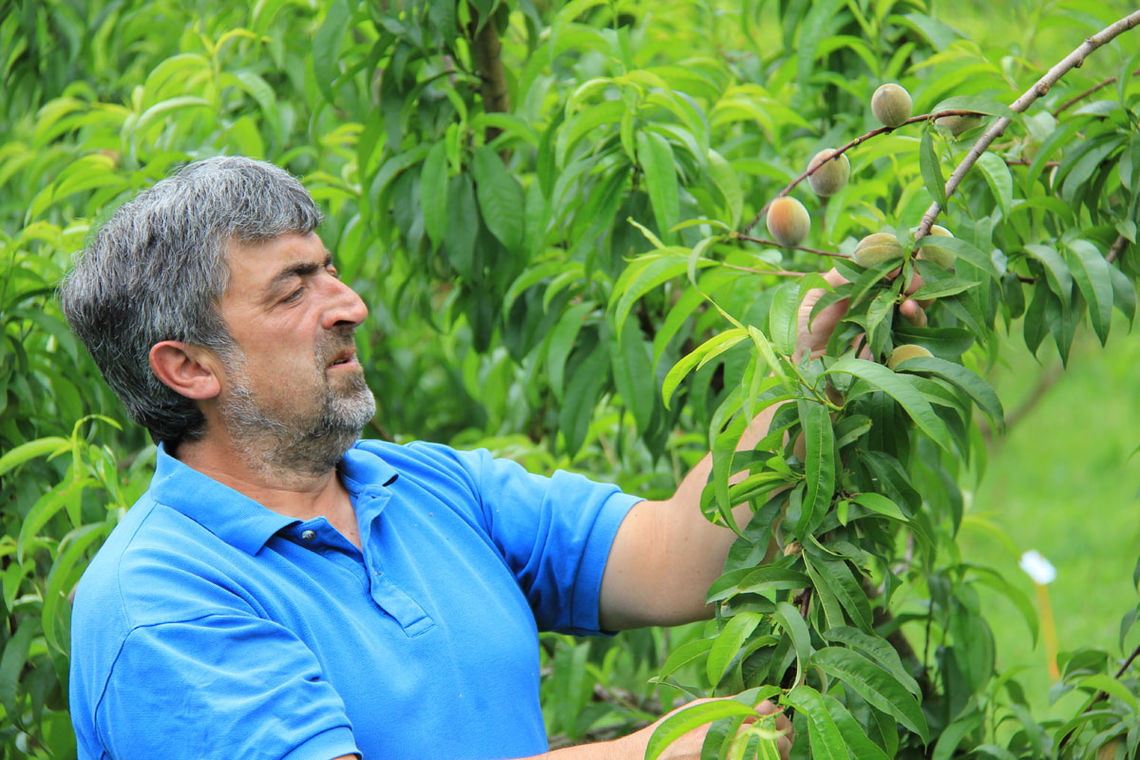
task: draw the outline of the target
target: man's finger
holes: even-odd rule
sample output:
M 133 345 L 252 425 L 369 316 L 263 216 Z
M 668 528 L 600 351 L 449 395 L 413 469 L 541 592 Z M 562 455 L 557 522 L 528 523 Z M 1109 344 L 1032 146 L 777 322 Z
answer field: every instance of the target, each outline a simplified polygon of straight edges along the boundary
M 925 327 L 927 324 L 927 318 L 925 310 L 913 299 L 907 299 L 899 306 L 899 312 L 912 326 L 919 327 Z

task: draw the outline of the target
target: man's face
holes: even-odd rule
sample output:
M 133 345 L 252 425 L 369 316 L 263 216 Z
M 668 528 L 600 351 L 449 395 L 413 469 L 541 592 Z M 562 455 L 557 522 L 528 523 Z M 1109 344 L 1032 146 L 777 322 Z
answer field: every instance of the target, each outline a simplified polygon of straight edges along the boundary
M 357 294 L 338 279 L 329 254 L 317 235 L 291 233 L 259 244 L 231 244 L 228 260 L 231 278 L 221 304 L 222 315 L 238 348 L 238 354 L 226 363 L 226 379 L 219 407 L 225 430 L 263 465 L 299 472 L 323 473 L 332 468 L 375 413 L 375 402 L 356 359 L 353 332 L 367 315 L 367 308 Z

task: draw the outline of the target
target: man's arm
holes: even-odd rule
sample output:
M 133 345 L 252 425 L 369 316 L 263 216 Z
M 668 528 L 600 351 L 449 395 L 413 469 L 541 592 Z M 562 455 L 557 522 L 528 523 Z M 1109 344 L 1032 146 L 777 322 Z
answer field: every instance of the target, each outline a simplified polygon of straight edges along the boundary
M 664 501 L 639 503 L 628 513 L 616 536 L 602 582 L 600 605 L 601 627 L 611 630 L 649 625 L 671 625 L 710 617 L 711 609 L 705 602 L 708 588 L 720 574 L 736 535 L 730 528 L 707 521 L 699 509 L 700 497 L 711 470 L 711 455 L 707 455 L 684 478 L 672 497 Z M 806 354 L 815 357 L 823 354 L 831 335 L 848 310 L 846 299 L 825 307 L 812 319 L 811 310 L 826 291 L 817 288 L 806 294 L 798 313 L 796 361 Z M 766 408 L 752 421 L 739 442 L 738 449 L 749 450 L 766 435 L 778 406 Z M 925 314 L 913 299 L 905 299 L 898 312 L 913 324 L 925 324 Z M 752 516 L 748 504 L 737 506 L 732 515 L 742 529 Z M 832 288 L 847 281 L 833 269 L 823 276 Z M 907 287 L 910 293 L 922 284 L 917 275 Z
M 643 501 L 634 506 L 621 524 L 611 549 L 601 588 L 599 619 L 603 629 L 614 630 L 652 625 L 674 625 L 709 617 L 712 609 L 705 603 L 708 588 L 721 573 L 728 552 L 737 536 L 730 528 L 707 521 L 699 507 L 701 494 L 712 469 L 711 454 L 707 454 L 682 480 L 672 497 L 663 501 Z M 751 423 L 738 444 L 738 449 L 750 449 L 766 435 L 777 407 L 773 406 L 760 413 Z M 751 508 L 746 504 L 735 508 L 733 515 L 738 526 L 743 527 L 751 517 Z

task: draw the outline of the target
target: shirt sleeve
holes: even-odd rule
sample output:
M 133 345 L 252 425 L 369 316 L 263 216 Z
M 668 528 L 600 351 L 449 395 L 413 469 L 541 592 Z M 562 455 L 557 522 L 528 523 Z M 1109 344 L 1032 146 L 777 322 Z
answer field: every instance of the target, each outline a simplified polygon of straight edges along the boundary
M 105 748 L 114 758 L 288 758 L 292 760 L 323 760 L 358 753 L 340 696 L 323 677 L 312 652 L 284 628 L 256 617 L 226 614 L 140 627 L 131 630 L 119 651 L 96 710 L 95 725 Z M 167 689 L 138 689 L 140 683 L 164 683 Z
M 558 471 L 549 477 L 532 474 L 513 461 L 495 458 L 485 451 L 460 454 L 476 474 L 482 510 L 489 533 L 525 593 L 540 629 L 577 634 L 599 634 L 599 598 L 605 568 L 617 530 L 632 506 L 642 499 L 622 492 L 616 485 L 597 483 L 581 475 Z

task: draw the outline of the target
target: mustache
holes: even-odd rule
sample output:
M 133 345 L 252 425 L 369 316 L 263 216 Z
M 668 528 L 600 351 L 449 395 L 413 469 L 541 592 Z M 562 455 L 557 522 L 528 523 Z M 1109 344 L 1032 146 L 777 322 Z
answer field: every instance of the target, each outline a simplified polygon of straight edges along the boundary
M 355 326 L 344 325 L 336 327 L 323 335 L 318 341 L 315 347 L 316 358 L 319 365 L 324 366 L 331 362 L 341 353 L 355 350 Z

